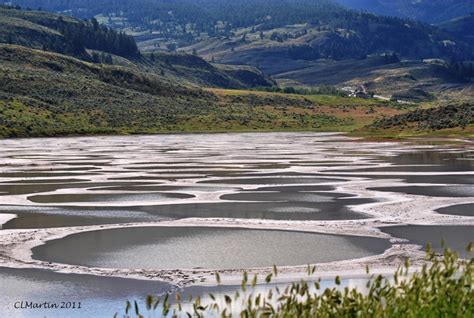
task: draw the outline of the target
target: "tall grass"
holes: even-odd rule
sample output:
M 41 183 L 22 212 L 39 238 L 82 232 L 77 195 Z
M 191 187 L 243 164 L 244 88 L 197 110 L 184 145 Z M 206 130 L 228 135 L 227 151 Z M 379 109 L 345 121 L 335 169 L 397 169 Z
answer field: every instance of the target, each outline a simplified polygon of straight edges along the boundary
M 282 290 L 277 287 L 271 287 L 266 294 L 250 295 L 246 293 L 249 286 L 254 287 L 258 282 L 257 275 L 251 279 L 244 273 L 241 288 L 234 296 L 224 295 L 222 302 L 214 294 L 209 294 L 211 301 L 205 304 L 199 297 L 194 299 L 188 309 L 183 309 L 180 294 L 176 294 L 176 301 L 170 301 L 169 295 L 158 298 L 148 296 L 146 300 L 146 310 L 142 311 L 138 304 L 128 302 L 123 317 L 188 317 L 310 317 L 461 317 L 474 318 L 474 287 L 473 283 L 474 259 L 460 259 L 458 254 L 446 248 L 442 257 L 428 249 L 426 264 L 420 269 L 414 270 L 408 261 L 387 279 L 380 275 L 371 277 L 364 291 L 348 287 L 340 288 L 341 280 L 337 276 L 335 280 L 335 287 L 322 290 L 320 280 L 310 282 L 304 281 L 293 283 Z M 264 278 L 264 282 L 268 284 L 279 274 L 275 266 L 273 271 Z M 315 268 L 308 267 L 309 276 L 314 275 Z M 220 284 L 220 275 L 216 273 L 217 284 Z M 468 248 L 472 256 L 472 243 Z

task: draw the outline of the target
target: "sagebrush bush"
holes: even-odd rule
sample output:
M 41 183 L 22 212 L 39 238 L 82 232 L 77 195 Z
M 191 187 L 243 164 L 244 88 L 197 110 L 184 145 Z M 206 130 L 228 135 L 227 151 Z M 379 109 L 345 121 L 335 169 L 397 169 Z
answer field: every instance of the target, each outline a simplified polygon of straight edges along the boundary
M 195 298 L 192 304 L 192 312 L 183 311 L 180 294 L 176 294 L 176 302 L 170 302 L 168 294 L 160 298 L 148 296 L 146 300 L 147 307 L 146 314 L 141 311 L 138 304 L 128 302 L 123 317 L 145 317 L 148 313 L 165 317 L 232 317 L 232 305 L 238 302 L 238 312 L 233 311 L 234 316 L 243 317 L 431 317 L 474 317 L 474 288 L 473 283 L 474 259 L 460 259 L 456 253 L 446 249 L 442 257 L 428 249 L 426 264 L 420 269 L 411 271 L 408 259 L 405 265 L 401 267 L 391 277 L 374 276 L 368 281 L 366 291 L 361 291 L 355 288 L 331 288 L 321 289 L 320 280 L 311 283 L 304 281 L 293 283 L 283 290 L 276 287 L 263 294 L 245 296 L 248 285 L 255 286 L 258 280 L 257 275 L 249 282 L 248 275 L 244 273 L 241 290 L 236 292 L 234 296 L 224 295 L 224 305 L 212 294 L 208 295 L 212 301 L 205 305 L 200 298 Z M 275 266 L 273 270 L 265 279 L 267 285 L 278 273 Z M 313 275 L 316 268 L 308 268 L 309 275 Z M 340 277 L 336 277 L 335 284 L 341 285 Z M 217 283 L 220 284 L 220 274 L 216 273 Z M 472 253 L 472 243 L 468 248 Z

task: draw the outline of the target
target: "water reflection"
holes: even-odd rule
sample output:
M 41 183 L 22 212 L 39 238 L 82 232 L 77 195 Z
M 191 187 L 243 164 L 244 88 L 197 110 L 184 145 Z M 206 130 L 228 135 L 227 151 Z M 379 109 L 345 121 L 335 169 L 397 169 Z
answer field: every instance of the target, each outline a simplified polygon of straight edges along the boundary
M 395 226 L 382 228 L 382 231 L 395 237 L 407 239 L 411 242 L 426 247 L 428 243 L 432 246 L 433 250 L 439 253 L 443 253 L 444 248 L 443 245 L 459 253 L 463 257 L 469 257 L 470 255 L 466 249 L 469 243 L 474 242 L 474 226 L 433 226 L 410 225 L 406 226 Z
M 0 299 L 0 312 L 7 317 L 30 318 L 62 318 L 66 317 L 75 318 L 91 317 L 98 318 L 112 317 L 117 312 L 120 318 L 125 311 L 125 300 L 136 301 L 144 314 L 146 306 L 145 301 L 146 295 L 151 295 L 164 297 L 164 294 L 176 289 L 167 283 L 117 278 L 70 274 L 63 274 L 40 270 L 0 268 L 0 286 L 9 286 L 8 293 L 3 293 Z M 208 294 L 212 293 L 223 306 L 225 302 L 223 299 L 224 295 L 233 295 L 240 290 L 240 286 L 189 287 L 179 291 L 182 299 L 182 304 L 184 311 L 192 311 L 192 304 L 188 301 L 189 297 L 200 297 L 204 305 L 213 302 Z M 66 301 L 72 301 L 81 302 L 81 309 L 63 311 L 43 309 L 15 309 L 15 303 L 22 300 L 37 302 L 48 302 L 52 303 Z M 341 286 L 334 286 L 334 280 L 321 280 L 321 289 L 328 288 L 356 288 L 364 292 L 367 278 L 357 278 L 355 279 L 341 279 Z M 269 289 L 277 287 L 283 290 L 289 283 L 281 283 L 258 285 L 254 288 L 248 287 L 247 292 L 241 296 L 249 296 L 267 293 Z M 161 307 L 158 307 L 151 317 L 161 318 Z M 173 304 L 176 295 L 172 292 L 169 298 Z M 236 313 L 239 309 L 234 305 Z
M 2 289 L 0 300 L 0 310 L 2 317 L 23 317 L 27 318 L 60 317 L 80 318 L 85 317 L 112 317 L 114 313 L 123 311 L 125 300 L 130 299 L 136 299 L 144 309 L 144 295 L 161 295 L 172 289 L 172 286 L 166 283 L 117 278 L 70 274 L 63 274 L 40 270 L 0 268 L 0 285 Z M 81 309 L 15 309 L 15 302 L 27 301 L 41 303 L 48 302 L 52 303 L 61 302 L 81 302 Z
M 471 204 L 463 204 L 450 206 L 443 208 L 438 209 L 437 212 L 441 213 L 442 214 L 459 215 L 464 216 L 474 216 L 474 203 L 469 203 Z
M 45 245 L 34 248 L 33 258 L 54 262 L 98 267 L 148 269 L 190 269 L 197 268 L 220 269 L 229 269 L 297 265 L 301 265 L 364 257 L 369 255 L 381 253 L 390 246 L 389 241 L 375 238 L 340 236 L 299 232 L 218 228 L 180 227 L 146 227 L 142 228 L 127 228 L 97 231 L 74 234 L 62 239 L 49 242 Z
M 474 188 L 472 185 L 460 186 L 448 185 L 450 186 L 413 186 L 391 187 L 371 188 L 368 189 L 372 190 L 388 192 L 398 192 L 416 195 L 421 195 L 433 197 L 474 197 Z
M 410 143 L 354 141 L 341 135 L 306 133 L 221 134 L 56 138 L 11 140 L 0 140 L 0 213 L 13 213 L 19 216 L 3 225 L 3 229 L 41 228 L 133 222 L 157 222 L 161 220 L 195 217 L 204 218 L 244 218 L 298 221 L 305 220 L 322 220 L 334 222 L 341 220 L 361 220 L 371 216 L 355 211 L 354 207 L 385 200 L 386 191 L 433 197 L 458 197 L 470 202 L 473 196 L 473 150 L 466 147 L 414 141 Z M 172 233 L 162 231 L 125 229 L 118 231 L 93 232 L 50 243 L 47 257 L 61 261 L 113 266 L 187 267 L 214 266 L 226 267 L 305 263 L 363 256 L 382 252 L 388 245 L 372 239 L 270 231 L 243 231 L 215 229 L 210 232 L 173 229 Z M 63 297 L 80 298 L 90 305 L 77 316 L 110 316 L 122 309 L 124 299 L 136 296 L 141 300 L 146 293 L 168 290 L 171 286 L 139 281 L 112 280 L 84 275 L 67 275 L 21 269 L 17 270 L 0 270 L 0 286 L 13 286 L 3 290 L 0 300 L 8 316 L 54 315 L 49 312 L 12 312 L 11 303 L 13 299 L 59 299 Z M 427 242 L 439 243 L 442 238 L 461 251 L 467 240 L 472 240 L 472 227 L 431 227 L 408 226 L 384 228 L 387 233 L 423 245 Z M 439 209 L 438 213 L 472 216 L 472 203 Z M 366 186 L 382 191 L 377 198 L 356 196 L 347 189 L 361 190 Z M 381 179 L 390 185 L 378 186 Z M 200 293 L 200 288 L 185 291 Z M 68 318 L 77 313 L 68 312 Z

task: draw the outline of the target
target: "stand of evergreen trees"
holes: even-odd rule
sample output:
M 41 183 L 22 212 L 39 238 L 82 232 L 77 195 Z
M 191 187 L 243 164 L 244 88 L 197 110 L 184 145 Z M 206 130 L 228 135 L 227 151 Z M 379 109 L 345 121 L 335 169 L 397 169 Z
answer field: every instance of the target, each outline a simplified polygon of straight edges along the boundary
M 117 28 L 131 27 L 138 31 L 148 31 L 168 42 L 175 43 L 178 48 L 197 42 L 203 36 L 232 38 L 238 28 L 249 27 L 263 39 L 262 32 L 294 24 L 305 23 L 321 32 L 327 32 L 331 36 L 318 47 L 312 46 L 293 47 L 289 52 L 290 56 L 311 60 L 322 58 L 342 59 L 351 58 L 363 58 L 370 54 L 390 51 L 397 52 L 400 56 L 408 58 L 455 58 L 459 60 L 468 60 L 474 57 L 474 50 L 462 41 L 458 41 L 434 26 L 402 18 L 379 16 L 367 13 L 348 10 L 329 0 L 172 0 L 12 0 L 13 3 L 36 8 L 41 7 L 51 11 L 66 11 L 75 16 L 82 18 L 100 15 L 108 17 L 108 25 Z M 292 35 L 283 31 L 271 35 L 271 41 L 286 42 Z M 443 45 L 443 40 L 451 40 L 457 45 Z
M 472 61 L 450 61 L 447 65 L 448 70 L 454 75 L 461 78 L 466 81 L 470 81 L 474 80 L 474 62 Z
M 28 9 L 22 12 L 20 7 L 1 6 L 2 9 L 9 9 L 6 16 L 21 18 L 57 31 L 63 36 L 50 37 L 44 40 L 43 46 L 43 50 L 53 51 L 74 56 L 85 59 L 91 59 L 86 53 L 86 49 L 96 50 L 108 53 L 105 57 L 108 62 L 111 58 L 107 55 L 113 54 L 129 58 L 138 57 L 140 54 L 134 38 L 120 31 L 117 31 L 104 25 L 99 24 L 95 17 L 88 20 L 81 20 L 60 16 L 56 18 L 46 13 L 40 12 L 33 12 Z M 11 33 L 7 42 L 11 44 L 16 44 L 15 35 Z
M 83 23 L 65 23 L 61 16 L 58 20 L 57 29 L 68 39 L 71 41 L 71 48 L 74 53 L 79 52 L 82 48 L 86 48 L 106 52 L 125 57 L 133 57 L 139 54 L 137 46 L 133 37 L 129 36 L 122 32 L 118 32 L 103 25 L 100 25 L 95 18 L 91 18 L 90 20 Z

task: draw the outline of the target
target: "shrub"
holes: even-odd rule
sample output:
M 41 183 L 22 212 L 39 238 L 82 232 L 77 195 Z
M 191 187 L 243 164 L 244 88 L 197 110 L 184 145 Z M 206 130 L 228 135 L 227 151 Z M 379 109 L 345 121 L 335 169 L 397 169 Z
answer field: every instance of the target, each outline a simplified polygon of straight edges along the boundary
M 456 253 L 446 249 L 442 257 L 428 249 L 426 264 L 417 271 L 410 271 L 409 260 L 396 271 L 390 280 L 379 275 L 371 278 L 367 284 L 367 291 L 362 292 L 354 288 L 339 289 L 335 288 L 320 289 L 320 280 L 312 283 L 304 281 L 292 284 L 282 291 L 275 287 L 269 290 L 267 294 L 251 295 L 247 298 L 241 296 L 249 284 L 253 287 L 257 282 L 257 275 L 249 283 L 247 273 L 243 273 L 242 290 L 233 297 L 224 295 L 224 307 L 220 306 L 214 295 L 209 294 L 213 302 L 204 305 L 198 297 L 192 305 L 194 312 L 183 312 L 178 293 L 176 303 L 170 304 L 168 295 L 160 299 L 148 296 L 146 301 L 148 313 L 159 310 L 163 316 L 181 317 L 192 317 L 214 316 L 229 317 L 232 304 L 237 301 L 244 304 L 237 316 L 244 317 L 461 317 L 472 318 L 474 314 L 474 287 L 473 283 L 474 259 L 466 260 L 460 259 Z M 137 302 L 133 307 L 128 301 L 124 317 L 142 317 Z M 275 266 L 273 272 L 265 278 L 265 283 L 270 283 L 273 277 L 278 274 Z M 315 268 L 308 267 L 309 275 L 314 274 Z M 340 278 L 336 277 L 335 284 L 340 286 Z M 220 276 L 216 273 L 217 282 L 220 283 Z M 472 244 L 468 248 L 472 253 Z
M 438 130 L 459 127 L 463 129 L 470 125 L 474 124 L 474 104 L 470 103 L 444 106 L 436 108 L 424 109 L 417 109 L 404 114 L 396 115 L 389 118 L 384 118 L 376 121 L 370 125 L 371 128 L 380 129 L 385 129 L 396 128 L 410 125 L 414 125 L 419 130 Z

